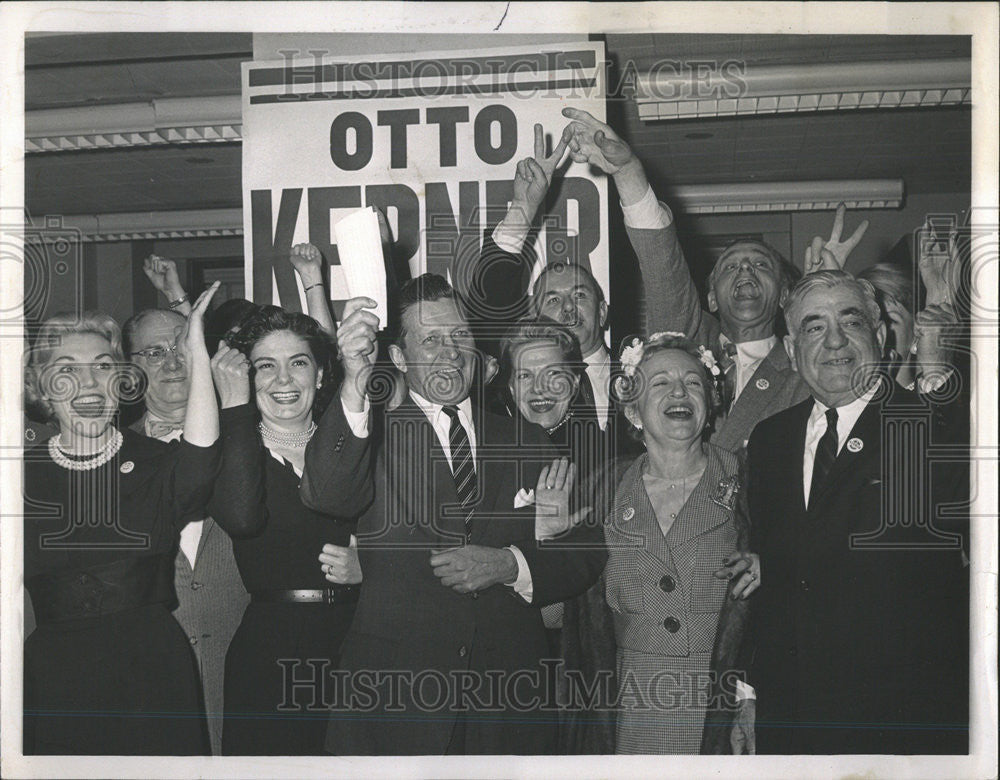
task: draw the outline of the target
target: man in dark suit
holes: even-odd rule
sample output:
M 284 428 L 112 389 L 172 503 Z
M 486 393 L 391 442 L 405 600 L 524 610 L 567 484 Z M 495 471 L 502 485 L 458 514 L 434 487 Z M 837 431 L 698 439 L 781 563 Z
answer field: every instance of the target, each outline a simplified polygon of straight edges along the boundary
M 785 304 L 788 352 L 812 397 L 758 424 L 750 439 L 748 496 L 755 550 L 760 556 L 762 581 L 751 607 L 755 640 L 749 674 L 757 696 L 756 746 L 759 753 L 966 753 L 968 746 L 968 573 L 962 551 L 966 527 L 960 519 L 968 492 L 967 471 L 956 459 L 953 425 L 961 411 L 941 408 L 883 376 L 877 369 L 885 334 L 872 286 L 841 271 L 823 271 L 807 276 L 792 289 Z
M 179 606 L 172 613 L 189 638 L 199 665 L 212 753 L 220 756 L 221 750 L 225 656 L 250 598 L 236 566 L 230 536 L 209 517 L 189 522 L 182 530 L 179 548 L 176 554 L 174 584 Z M 126 352 L 146 376 L 145 414 L 129 427 L 138 433 L 165 441 L 179 439 L 183 430 L 189 383 L 187 369 L 181 355 L 175 348 L 176 338 L 186 319 L 175 311 L 152 309 L 139 312 L 126 322 L 122 332 Z
M 354 622 L 343 648 L 344 685 L 335 691 L 326 749 L 335 754 L 459 754 L 542 753 L 553 749 L 555 712 L 541 712 L 547 684 L 539 661 L 548 653 L 540 607 L 579 595 L 597 579 L 606 559 L 600 527 L 581 525 L 569 534 L 584 547 L 542 545 L 536 542 L 536 524 L 550 508 L 568 521 L 566 481 L 541 468 L 554 454 L 542 430 L 474 408 L 469 396 L 478 365 L 471 331 L 454 291 L 442 277 L 426 274 L 404 285 L 399 294 L 398 328 L 388 354 L 407 382 L 408 396 L 398 408 L 379 416 L 369 409 L 366 386 L 372 363 L 378 319 L 364 308 L 375 303 L 361 298 L 349 302 L 337 337 L 345 373 L 339 399 L 328 409 L 307 449 L 301 492 L 306 505 L 343 516 L 358 516 L 358 552 L 365 579 Z M 536 508 L 524 507 L 517 494 L 535 488 Z

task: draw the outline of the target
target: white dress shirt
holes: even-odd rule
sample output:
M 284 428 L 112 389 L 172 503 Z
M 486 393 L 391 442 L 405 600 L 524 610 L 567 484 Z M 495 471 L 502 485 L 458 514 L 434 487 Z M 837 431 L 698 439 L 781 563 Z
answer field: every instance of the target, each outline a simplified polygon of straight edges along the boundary
M 584 358 L 586 365 L 586 373 L 593 389 L 596 411 L 599 424 L 602 430 L 606 430 L 610 411 L 610 396 L 609 389 L 611 378 L 611 371 L 610 356 L 607 350 L 602 345 L 592 354 Z
M 181 530 L 179 546 L 193 569 L 195 565 L 197 553 L 204 523 L 203 519 L 187 523 Z M 177 428 L 164 435 L 153 437 L 151 433 L 151 423 L 160 421 L 147 412 L 144 419 L 144 428 L 146 435 L 167 442 L 179 440 L 182 434 L 182 428 Z
M 446 455 L 450 468 L 452 463 L 449 437 L 451 418 L 443 412 L 442 405 L 430 402 L 414 391 L 409 390 L 410 397 L 425 415 L 433 428 L 440 444 Z M 530 569 L 522 552 L 514 545 L 505 548 L 511 551 L 517 563 L 518 574 L 514 582 L 509 584 L 519 596 L 530 603 L 533 593 L 533 585 Z M 368 419 L 370 411 L 370 405 L 366 395 L 363 412 L 351 412 L 342 404 L 348 424 L 355 436 L 359 438 L 368 438 Z M 467 398 L 458 405 L 458 418 L 468 436 L 474 464 L 476 459 L 477 443 L 475 428 L 471 416 L 472 403 Z
M 814 404 L 807 423 L 803 464 L 803 484 L 805 504 L 808 507 L 815 456 L 818 444 L 827 429 L 826 412 L 829 408 L 814 398 Z M 860 397 L 845 405 L 837 408 L 838 416 L 837 426 L 838 442 L 837 450 L 838 454 L 848 439 L 850 433 L 864 409 L 879 389 L 877 384 Z
M 645 195 L 636 203 L 629 205 L 621 204 L 625 224 L 629 227 L 640 229 L 662 229 L 668 227 L 673 221 L 672 213 L 666 205 L 659 202 L 651 187 L 647 187 Z
M 736 375 L 735 379 L 733 403 L 737 400 L 756 370 L 778 342 L 777 337 L 773 335 L 766 338 L 736 344 L 737 353 L 735 364 Z M 721 333 L 719 339 L 723 350 L 730 339 Z

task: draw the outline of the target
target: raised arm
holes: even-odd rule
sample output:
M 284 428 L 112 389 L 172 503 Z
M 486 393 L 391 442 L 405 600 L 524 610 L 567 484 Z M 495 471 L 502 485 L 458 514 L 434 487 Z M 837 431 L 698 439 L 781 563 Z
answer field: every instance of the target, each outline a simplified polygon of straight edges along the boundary
M 209 360 L 204 337 L 203 321 L 204 313 L 220 283 L 216 282 L 200 296 L 177 339 L 177 345 L 183 355 L 189 371 L 190 387 L 185 416 L 185 425 L 179 449 L 170 455 L 174 460 L 169 472 L 177 522 L 182 523 L 200 514 L 210 495 L 211 487 L 219 466 L 219 419 Z
M 318 248 L 307 242 L 292 247 L 289 259 L 301 281 L 306 295 L 307 313 L 320 324 L 322 330 L 333 339 L 336 335 L 336 328 L 330 309 L 330 301 L 323 280 L 323 258 Z
M 643 281 L 647 332 L 679 331 L 698 341 L 705 341 L 703 314 L 699 297 L 677 237 L 673 216 L 667 207 L 657 201 L 640 162 L 629 147 L 610 126 L 583 110 L 567 108 L 562 113 L 571 120 L 570 155 L 574 161 L 589 163 L 613 177 L 623 211 L 627 233 L 638 258 Z
M 376 357 L 376 334 L 379 322 L 376 315 L 366 309 L 375 308 L 376 302 L 366 297 L 359 297 L 346 302 L 343 320 L 337 334 L 339 354 L 345 374 L 338 397 L 332 401 L 318 424 L 318 428 L 307 446 L 300 495 L 304 504 L 316 510 L 342 517 L 353 517 L 361 514 L 374 500 L 374 449 L 369 432 L 370 405 L 367 394 L 367 385 Z
M 154 287 L 166 298 L 169 307 L 184 316 L 191 314 L 192 307 L 187 294 L 180 283 L 175 261 L 151 253 L 143 262 L 143 270 Z
M 266 454 L 256 428 L 256 412 L 250 401 L 249 361 L 241 352 L 221 342 L 211 362 L 213 378 L 219 396 L 222 455 L 222 466 L 216 481 L 212 499 L 208 506 L 208 512 L 231 537 L 237 538 L 255 535 L 263 529 L 267 521 L 264 485 L 264 466 Z

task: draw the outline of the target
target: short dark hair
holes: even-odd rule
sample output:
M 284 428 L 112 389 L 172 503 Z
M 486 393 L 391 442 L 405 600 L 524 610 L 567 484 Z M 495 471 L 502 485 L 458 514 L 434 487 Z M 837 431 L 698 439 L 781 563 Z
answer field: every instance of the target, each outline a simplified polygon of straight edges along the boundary
M 275 305 L 262 305 L 244 322 L 241 328 L 226 339 L 229 345 L 241 351 L 249 360 L 253 347 L 264 337 L 274 332 L 289 331 L 305 340 L 316 363 L 323 371 L 322 383 L 314 401 L 314 415 L 321 414 L 332 397 L 339 383 L 339 365 L 335 359 L 336 353 L 335 345 L 316 320 L 306 314 L 288 311 Z
M 391 320 L 390 329 L 393 342 L 402 348 L 405 335 L 405 329 L 403 323 L 403 319 L 406 312 L 420 303 L 444 300 L 454 300 L 464 314 L 464 309 L 461 299 L 450 283 L 442 276 L 432 273 L 425 273 L 404 283 L 399 291 L 395 317 Z
M 234 298 L 223 302 L 205 316 L 205 337 L 209 354 L 213 356 L 217 349 L 219 341 L 224 340 L 227 334 L 232 330 L 239 330 L 258 310 L 260 306 L 248 300 L 241 298 Z

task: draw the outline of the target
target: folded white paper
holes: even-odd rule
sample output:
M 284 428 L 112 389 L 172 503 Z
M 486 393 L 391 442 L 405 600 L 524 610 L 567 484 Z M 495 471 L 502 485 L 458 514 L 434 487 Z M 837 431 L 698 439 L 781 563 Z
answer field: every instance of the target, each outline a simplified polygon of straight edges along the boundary
M 336 223 L 334 229 L 339 258 L 344 274 L 349 297 L 367 296 L 378 302 L 374 313 L 379 317 L 380 327 L 385 327 L 387 320 L 387 297 L 386 276 L 378 217 L 374 209 L 369 207 L 354 212 Z

